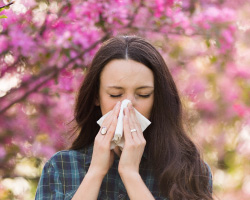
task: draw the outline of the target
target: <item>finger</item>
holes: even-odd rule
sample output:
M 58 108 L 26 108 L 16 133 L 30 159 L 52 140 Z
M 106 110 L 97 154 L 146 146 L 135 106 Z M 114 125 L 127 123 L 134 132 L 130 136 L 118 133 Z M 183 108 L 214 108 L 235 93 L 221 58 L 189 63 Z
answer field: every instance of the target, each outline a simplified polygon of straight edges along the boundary
M 111 112 L 104 120 L 99 130 L 100 136 L 101 134 L 103 138 L 106 134 L 107 133 L 102 134 L 101 131 L 102 133 L 103 128 L 106 128 L 106 132 L 108 130 L 110 125 L 112 121 L 113 116 L 113 112 Z
M 137 117 L 136 118 L 136 113 L 134 107 L 133 109 L 132 104 L 129 105 L 129 110 L 131 118 L 134 124 L 135 127 L 136 125 L 137 130 L 141 132 L 142 134 L 141 126 Z
M 114 107 L 109 115 L 105 118 L 99 131 L 100 133 L 103 127 L 106 127 L 107 130 L 109 130 L 111 124 L 115 116 L 116 117 L 117 117 L 120 109 L 120 101 L 118 101 L 116 105 Z M 105 134 L 103 135 L 101 136 L 103 136 L 107 135 Z
M 133 105 L 129 105 L 129 110 L 131 114 L 130 113 L 131 124 L 130 126 L 135 129 L 137 130 L 137 135 L 142 142 L 144 139 L 144 137 L 142 131 L 141 126 L 136 116 L 135 109 L 131 106 Z M 134 136 L 134 131 L 133 134 Z
M 118 118 L 120 110 L 121 103 L 122 102 L 118 101 L 115 108 L 114 109 L 114 115 Z
M 114 113 L 114 110 L 111 110 L 111 111 L 108 115 L 104 120 L 102 124 L 102 126 L 105 126 L 106 127 L 110 125 L 112 121 Z
M 120 109 L 120 102 L 118 102 L 115 107 L 113 111 L 114 111 L 113 113 L 113 117 L 109 127 L 105 138 L 107 139 L 105 140 L 111 141 L 111 140 L 113 137 L 116 129 L 118 118 L 119 113 Z
M 132 142 L 133 144 L 133 138 L 132 138 L 130 130 L 131 130 L 129 124 L 129 111 L 127 107 L 125 108 L 124 109 L 124 117 L 123 122 L 124 126 L 123 127 L 124 131 L 125 143 L 128 142 Z
M 112 139 L 114 135 L 116 129 L 118 118 L 117 120 L 117 115 L 116 117 L 114 114 L 113 119 L 111 123 L 104 139 L 106 141 L 111 142 Z
M 132 114 L 133 113 L 129 112 L 129 119 L 128 117 L 129 121 L 129 125 L 131 130 L 130 129 L 130 134 L 134 140 L 137 144 L 140 143 L 140 139 L 138 135 L 141 133 L 138 133 L 139 129 L 138 131 L 138 127 L 137 127 L 135 122 L 133 118 L 132 119 Z M 131 132 L 132 129 L 135 129 L 136 131 Z

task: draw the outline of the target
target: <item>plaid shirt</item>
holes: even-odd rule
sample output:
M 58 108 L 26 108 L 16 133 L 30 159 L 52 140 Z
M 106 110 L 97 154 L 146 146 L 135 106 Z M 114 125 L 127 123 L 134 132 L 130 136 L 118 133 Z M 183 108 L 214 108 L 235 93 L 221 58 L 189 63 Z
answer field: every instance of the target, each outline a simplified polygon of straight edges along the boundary
M 88 170 L 90 164 L 93 151 L 93 144 L 87 148 L 80 150 L 67 150 L 61 151 L 57 153 L 45 164 L 38 186 L 36 193 L 35 200 L 68 200 L 72 199 Z M 129 198 L 124 185 L 119 175 L 118 170 L 119 157 L 115 155 L 115 159 L 113 164 L 109 171 L 104 178 L 99 191 L 98 199 L 103 200 L 128 200 Z M 153 174 L 153 170 L 146 167 L 146 157 L 144 153 L 140 165 L 140 170 L 139 172 L 144 182 L 156 200 L 168 200 L 160 195 L 158 187 L 158 181 L 154 178 Z

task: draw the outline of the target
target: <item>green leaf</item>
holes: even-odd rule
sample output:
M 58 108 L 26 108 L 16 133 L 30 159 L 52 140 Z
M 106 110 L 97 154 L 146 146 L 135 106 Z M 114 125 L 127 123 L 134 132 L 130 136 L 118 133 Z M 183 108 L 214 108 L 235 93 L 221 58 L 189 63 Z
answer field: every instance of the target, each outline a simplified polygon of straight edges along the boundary
M 15 2 L 13 1 L 7 4 L 8 5 L 3 6 L 0 8 L 0 12 L 4 10 L 5 9 L 10 9 L 10 6 Z
M 220 44 L 219 40 L 216 40 L 216 46 L 219 48 L 221 48 L 221 44 Z
M 59 98 L 60 98 L 60 94 L 56 92 L 55 95 Z
M 1 14 L 0 19 L 3 18 L 7 18 L 7 16 L 6 15 L 2 15 Z
M 46 87 L 46 88 L 41 89 L 41 92 L 45 94 L 48 94 L 50 90 L 50 89 Z
M 210 41 L 208 40 L 210 39 L 206 39 L 205 42 L 207 47 L 209 48 L 211 45 Z
M 58 78 L 57 76 L 54 80 L 54 81 L 56 85 L 60 82 L 58 82 Z
M 65 49 L 64 52 L 67 57 L 70 58 L 70 50 L 69 49 Z
M 208 59 L 210 59 L 210 61 L 212 64 L 216 62 L 218 59 L 216 56 L 212 56 Z
M 5 6 L 4 9 L 10 9 L 10 6 Z

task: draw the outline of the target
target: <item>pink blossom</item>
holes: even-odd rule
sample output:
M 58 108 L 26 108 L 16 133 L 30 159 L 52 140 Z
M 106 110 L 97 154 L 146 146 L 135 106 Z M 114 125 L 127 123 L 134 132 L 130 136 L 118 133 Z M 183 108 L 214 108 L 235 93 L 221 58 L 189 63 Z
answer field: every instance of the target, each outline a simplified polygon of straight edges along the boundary
M 70 47 L 70 42 L 71 32 L 67 31 L 66 31 L 62 33 L 61 34 L 57 39 L 56 43 L 58 47 L 62 47 L 67 49 L 68 48 Z
M 2 35 L 0 35 L 0 54 L 5 51 L 8 47 L 8 40 L 6 36 Z
M 246 111 L 245 110 L 242 105 L 238 104 L 234 104 L 233 106 L 235 110 L 238 114 L 239 116 L 243 117 L 244 116 Z
M 5 149 L 4 146 L 0 145 L 0 160 L 2 160 L 6 155 L 7 154 Z
M 143 8 L 139 9 L 138 13 L 135 17 L 134 24 L 134 26 L 138 27 L 142 27 L 145 24 L 150 24 L 153 22 L 149 21 L 150 16 L 147 8 L 145 7 L 141 7 Z
M 206 17 L 208 21 L 215 21 L 215 19 L 217 23 L 227 22 L 232 21 L 235 19 L 236 15 L 235 11 L 233 9 L 227 8 L 223 8 L 221 9 L 217 7 L 210 7 L 206 8 L 206 9 L 204 13 L 205 18 Z
M 223 30 L 221 34 L 221 35 L 228 44 L 232 44 L 234 41 L 234 39 L 231 31 L 229 30 Z
M 192 100 L 196 100 L 194 99 L 198 96 L 196 95 L 202 94 L 204 93 L 207 87 L 207 84 L 204 79 L 200 79 L 196 77 L 192 77 L 188 82 L 188 84 L 185 84 L 185 86 L 184 93 L 189 96 Z
M 48 159 L 56 152 L 54 148 L 50 146 L 39 142 L 35 142 L 32 146 L 32 154 L 35 156 L 40 156 L 38 157 L 42 156 Z
M 15 2 L 20 2 L 22 4 L 27 8 L 30 8 L 36 6 L 36 4 L 37 4 L 35 0 L 20 0 L 22 1 L 19 0 Z
M 239 97 L 240 99 L 240 88 L 231 80 L 226 77 L 221 77 L 218 81 L 218 87 L 219 85 L 221 95 L 225 102 L 228 102 L 230 104 L 237 100 Z
M 0 62 L 0 78 L 4 76 L 7 71 L 9 71 L 9 69 L 6 63 L 2 63 L 2 65 Z
M 16 14 L 12 8 L 1 13 L 7 15 L 8 19 L 0 19 L 0 68 L 1 76 L 7 72 L 17 74 L 21 83 L 30 82 L 25 87 L 21 87 L 0 98 L 0 110 L 11 103 L 27 94 L 23 101 L 15 103 L 4 113 L 0 114 L 0 130 L 2 146 L 0 144 L 0 159 L 6 159 L 6 170 L 11 163 L 15 164 L 16 156 L 8 152 L 17 153 L 16 149 L 20 146 L 20 156 L 26 156 L 49 157 L 57 151 L 65 147 L 68 142 L 68 128 L 67 124 L 73 117 L 75 95 L 84 79 L 83 68 L 89 66 L 93 57 L 100 46 L 101 42 L 91 49 L 87 50 L 108 33 L 108 37 L 126 34 L 130 35 L 134 34 L 142 36 L 155 45 L 165 60 L 174 78 L 178 84 L 180 92 L 190 109 L 197 140 L 204 150 L 211 152 L 208 156 L 212 163 L 223 158 L 228 149 L 234 149 L 236 144 L 226 137 L 232 134 L 238 142 L 236 150 L 243 156 L 249 155 L 248 142 L 238 140 L 239 133 L 238 128 L 245 124 L 250 124 L 249 87 L 250 73 L 247 54 L 249 47 L 248 31 L 236 27 L 238 21 L 243 21 L 243 25 L 248 25 L 248 19 L 247 6 L 243 6 L 243 0 L 239 2 L 206 0 L 196 1 L 152 0 L 121 0 L 109 1 L 95 0 L 81 1 L 77 0 L 65 1 L 50 1 L 50 5 L 42 3 L 45 8 L 40 19 L 37 13 L 40 8 L 38 1 L 30 0 L 19 1 L 24 7 L 27 12 Z M 48 81 L 39 89 L 30 93 L 33 88 L 53 74 L 49 73 L 44 76 L 39 73 L 62 67 L 66 67 Z M 14 57 L 14 66 L 7 65 L 5 51 Z M 244 199 L 245 195 L 231 194 L 225 198 Z M 70 61 L 81 53 L 86 52 L 76 60 Z M 34 76 L 43 76 L 34 81 L 30 78 Z M 34 20 L 37 16 L 40 21 L 37 24 Z M 237 167 L 232 161 L 232 166 L 238 171 Z M 190 10 L 193 5 L 195 10 Z M 245 57 L 241 56 L 242 50 Z M 51 8 L 52 3 L 55 7 Z
M 249 79 L 250 79 L 250 73 L 249 66 L 245 66 L 233 63 L 229 63 L 226 67 L 226 74 L 230 77 L 234 79 L 236 78 Z
M 16 23 L 16 22 L 18 18 L 18 17 L 13 11 L 9 9 L 7 11 L 6 9 L 2 11 L 1 14 L 1 15 L 5 15 L 9 17 L 8 18 L 2 19 L 0 21 L 0 25 L 2 25 L 3 30 L 6 30 L 8 28 L 9 24 Z
M 102 15 L 103 13 L 104 18 L 107 22 L 108 24 L 115 25 L 118 27 L 119 27 L 128 23 L 128 20 L 127 20 L 129 13 L 129 9 L 125 9 L 123 9 L 127 7 L 128 8 L 130 7 L 129 1 L 123 3 L 122 1 L 116 1 L 116 4 L 111 8 L 109 3 L 104 3 L 103 5 L 105 10 L 102 10 Z
M 11 44 L 16 53 L 21 53 L 22 55 L 27 56 L 32 56 L 32 54 L 37 53 L 39 53 L 34 50 L 36 49 L 36 45 L 32 37 L 23 31 L 20 26 L 12 26 L 12 27 L 9 31 L 9 36 L 11 39 Z M 20 52 L 19 52 L 19 48 L 22 51 Z
M 172 28 L 179 27 L 183 27 L 181 28 L 186 29 L 190 27 L 190 23 L 189 19 L 185 14 L 185 13 L 178 11 L 180 12 L 177 12 L 171 17 L 173 21 Z
M 220 46 L 221 46 L 220 48 L 222 53 L 224 53 L 229 50 L 233 50 L 234 48 L 234 29 L 236 29 L 232 26 L 227 29 L 222 30 L 219 42 L 220 42 Z
M 69 71 L 65 71 L 65 69 L 61 74 L 61 76 L 59 78 L 59 86 L 62 90 L 69 91 L 73 91 L 72 84 L 73 77 L 71 73 Z
M 215 102 L 210 100 L 201 100 L 197 102 L 196 103 L 196 108 L 201 111 L 202 111 L 205 116 L 207 116 L 211 117 L 216 114 L 216 112 L 218 108 Z
M 23 82 L 27 82 L 25 81 L 31 80 L 29 79 L 33 76 L 30 74 L 25 74 L 21 77 L 22 81 Z
M 34 104 L 43 104 L 43 99 L 44 99 L 42 94 L 38 93 L 34 93 L 30 95 L 28 99 L 29 101 L 30 102 Z
M 155 3 L 155 17 L 159 18 L 161 15 L 165 13 L 166 8 L 172 6 L 174 2 L 174 0 L 156 0 Z
M 227 22 L 231 22 L 235 20 L 236 18 L 236 14 L 234 10 L 229 8 L 223 8 L 221 9 L 217 7 L 210 7 L 212 6 L 208 7 L 205 10 L 198 13 L 194 16 L 193 20 L 196 26 L 198 25 L 203 27 L 205 29 L 210 29 L 212 24 L 221 24 Z

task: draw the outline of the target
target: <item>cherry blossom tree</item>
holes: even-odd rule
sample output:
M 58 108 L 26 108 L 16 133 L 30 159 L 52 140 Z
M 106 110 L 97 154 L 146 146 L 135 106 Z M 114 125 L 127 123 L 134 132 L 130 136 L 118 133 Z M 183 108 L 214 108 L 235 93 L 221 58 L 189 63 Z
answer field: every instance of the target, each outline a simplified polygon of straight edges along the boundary
M 134 34 L 144 37 L 154 44 L 163 56 L 175 79 L 181 94 L 185 110 L 186 127 L 204 154 L 205 160 L 211 165 L 214 176 L 214 185 L 215 191 L 220 197 L 228 199 L 242 199 L 250 197 L 249 187 L 250 183 L 249 167 L 250 143 L 250 75 L 249 65 L 250 42 L 249 38 L 250 28 L 249 14 L 250 4 L 247 0 L 232 1 L 228 0 L 128 0 L 92 0 L 84 1 L 74 0 L 56 1 L 16 0 L 8 10 L 4 9 L 0 14 L 8 17 L 0 19 L 0 178 L 0 199 L 8 199 L 12 196 L 25 198 L 24 194 L 12 188 L 8 193 L 9 186 L 21 182 L 32 195 L 24 199 L 32 198 L 44 162 L 57 151 L 67 147 L 70 143 L 69 136 L 74 125 L 73 112 L 75 96 L 93 57 L 102 42 L 113 36 Z M 5 0 L 0 2 L 0 7 L 13 2 Z M 25 172 L 19 168 L 30 169 Z M 30 184 L 26 187 L 27 179 Z

